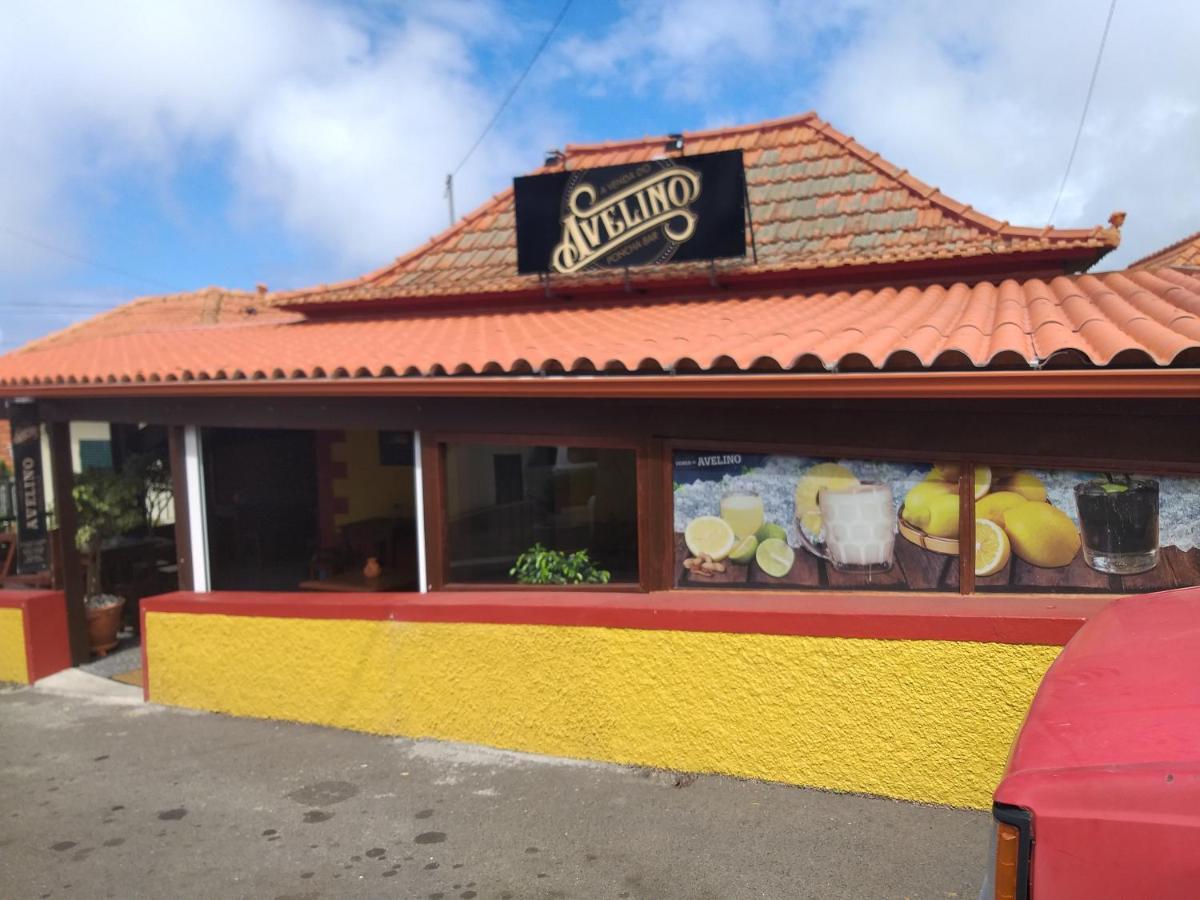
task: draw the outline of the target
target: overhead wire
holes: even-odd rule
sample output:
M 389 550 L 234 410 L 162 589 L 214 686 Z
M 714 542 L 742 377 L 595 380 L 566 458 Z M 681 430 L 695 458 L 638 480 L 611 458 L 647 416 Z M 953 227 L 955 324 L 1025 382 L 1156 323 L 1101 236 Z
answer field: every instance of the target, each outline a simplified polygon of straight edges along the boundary
M 574 0 L 564 0 L 559 12 L 537 47 L 527 65 L 514 82 L 483 129 L 457 165 L 446 176 L 446 195 L 450 202 L 450 214 L 452 224 L 454 219 L 453 202 L 453 179 L 471 158 L 495 125 L 531 71 L 557 31 Z
M 1052 224 L 1053 219 L 1065 190 L 1076 155 L 1093 94 L 1105 47 L 1116 6 L 1118 0 L 1111 0 L 1110 6 L 1101 38 L 1092 72 L 1079 122 L 1064 174 L 1047 221 L 1048 226 Z
M 172 289 L 170 285 L 156 279 L 145 276 L 96 260 L 73 251 L 59 246 L 4 224 L 0 223 L 0 231 L 46 251 L 51 252 L 95 268 L 168 290 Z

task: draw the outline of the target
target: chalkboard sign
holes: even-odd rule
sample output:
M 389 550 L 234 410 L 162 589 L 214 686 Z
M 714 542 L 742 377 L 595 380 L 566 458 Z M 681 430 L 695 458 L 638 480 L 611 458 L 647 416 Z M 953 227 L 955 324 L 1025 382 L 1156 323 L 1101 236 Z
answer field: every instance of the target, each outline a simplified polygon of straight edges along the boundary
M 30 404 L 12 404 L 10 408 L 10 416 L 18 507 L 17 525 L 18 545 L 17 569 L 20 574 L 32 574 L 50 568 L 49 547 L 45 509 L 40 433 L 40 426 L 35 407 Z

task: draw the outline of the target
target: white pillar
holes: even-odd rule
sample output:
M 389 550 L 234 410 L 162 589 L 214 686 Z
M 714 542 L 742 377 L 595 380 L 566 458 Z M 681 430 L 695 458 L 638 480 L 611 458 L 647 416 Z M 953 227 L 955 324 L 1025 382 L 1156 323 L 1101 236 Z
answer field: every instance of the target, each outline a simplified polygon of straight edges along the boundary
M 193 589 L 198 592 L 210 591 L 210 578 L 205 499 L 203 461 L 202 457 L 200 431 L 197 426 L 184 426 L 185 479 L 187 495 L 188 527 L 191 543 L 190 552 L 193 576 Z
M 424 495 L 421 435 L 419 431 L 413 431 L 414 479 L 414 495 L 416 526 L 418 581 L 419 593 L 427 593 L 429 589 L 429 583 L 427 579 L 427 566 L 425 528 Z

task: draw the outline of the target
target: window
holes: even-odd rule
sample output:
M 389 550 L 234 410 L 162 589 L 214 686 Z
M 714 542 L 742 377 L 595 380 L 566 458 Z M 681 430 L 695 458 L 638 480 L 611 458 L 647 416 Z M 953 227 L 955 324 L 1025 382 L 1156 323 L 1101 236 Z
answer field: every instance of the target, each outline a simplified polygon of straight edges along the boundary
M 996 464 L 919 463 L 688 449 L 673 452 L 675 584 L 681 587 L 739 587 L 840 590 L 961 591 L 960 575 L 966 571 L 976 592 L 1121 594 L 1157 591 L 1200 584 L 1200 477 L 1038 469 Z
M 112 445 L 110 440 L 99 440 L 83 439 L 78 442 L 81 470 L 86 471 L 93 469 L 113 469 Z
M 584 447 L 452 443 L 445 446 L 446 556 L 450 583 L 512 583 L 509 572 L 518 555 L 538 542 L 548 549 L 569 552 L 585 549 L 596 566 L 609 571 L 613 582 L 634 582 L 638 578 L 636 462 L 634 450 Z
M 959 586 L 959 543 L 958 468 L 918 463 L 680 449 L 673 457 L 675 584 L 688 587 L 748 587 L 792 589 L 957 591 Z
M 978 466 L 979 498 L 976 502 L 976 590 L 990 592 L 1027 592 L 1058 591 L 1108 593 L 1142 593 L 1200 584 L 1200 478 L 1125 473 L 1026 469 Z

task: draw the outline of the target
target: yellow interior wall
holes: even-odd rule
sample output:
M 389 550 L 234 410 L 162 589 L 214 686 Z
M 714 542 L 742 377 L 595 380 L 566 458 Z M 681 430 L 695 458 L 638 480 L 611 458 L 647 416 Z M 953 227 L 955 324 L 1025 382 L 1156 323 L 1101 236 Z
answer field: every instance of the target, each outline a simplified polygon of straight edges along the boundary
M 1058 652 L 1056 647 L 935 641 L 899 641 L 541 626 L 286 619 L 157 613 L 147 614 L 150 697 L 156 702 L 243 715 L 308 722 L 378 733 L 457 740 L 540 753 L 739 776 L 974 808 L 987 808 L 1013 739 L 1042 676 Z
M 0 682 L 29 683 L 22 609 L 0 608 Z
M 346 463 L 346 477 L 333 479 L 332 496 L 347 501 L 347 512 L 334 515 L 335 526 L 371 518 L 413 518 L 414 505 L 413 467 L 409 466 L 385 466 L 380 464 L 378 431 L 370 430 L 347 430 L 343 441 L 331 444 L 332 461 Z

